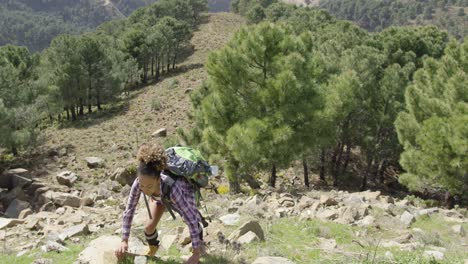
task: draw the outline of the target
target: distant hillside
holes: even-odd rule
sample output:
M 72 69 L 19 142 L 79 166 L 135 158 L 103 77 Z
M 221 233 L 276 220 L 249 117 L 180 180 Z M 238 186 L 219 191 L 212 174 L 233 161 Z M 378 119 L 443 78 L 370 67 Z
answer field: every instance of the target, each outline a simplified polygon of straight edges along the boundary
M 13 0 L 0 0 L 0 46 L 8 44 L 26 46 L 33 51 L 40 51 L 48 46 L 53 37 L 65 33 L 81 33 L 94 28 L 108 20 L 121 18 L 128 15 L 138 8 L 157 2 L 157 0 Z M 227 11 L 229 8 L 229 0 L 209 0 L 209 4 L 211 12 Z
M 468 35 L 468 16 L 466 15 L 468 4 L 468 0 L 374 0 L 284 0 L 284 2 L 298 5 L 317 6 L 323 8 L 338 18 L 354 21 L 360 26 L 371 31 L 379 31 L 390 26 L 413 25 L 427 25 L 431 24 L 447 30 L 453 36 L 460 39 Z

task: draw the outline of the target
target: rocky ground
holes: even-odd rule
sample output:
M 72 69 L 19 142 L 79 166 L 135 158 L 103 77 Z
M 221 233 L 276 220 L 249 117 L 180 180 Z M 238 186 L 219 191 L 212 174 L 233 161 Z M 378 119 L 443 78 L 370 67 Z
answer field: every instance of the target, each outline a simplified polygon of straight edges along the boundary
M 352 193 L 337 191 L 308 190 L 303 188 L 287 192 L 281 192 L 265 187 L 255 194 L 233 196 L 205 191 L 205 198 L 208 214 L 212 220 L 205 232 L 205 239 L 210 257 L 206 258 L 205 263 L 342 263 L 346 262 L 365 263 L 407 263 L 409 258 L 421 263 L 436 261 L 443 263 L 463 263 L 468 261 L 466 230 L 468 226 L 467 209 L 423 208 L 415 205 L 415 201 L 406 199 L 400 200 L 371 191 Z M 94 195 L 84 195 L 74 187 L 78 178 L 74 173 L 65 171 L 56 175 L 57 184 L 45 186 L 39 182 L 28 180 L 26 170 L 16 169 L 5 174 L 18 184 L 9 192 L 2 192 L 1 201 L 9 204 L 5 213 L 8 218 L 0 218 L 0 237 L 5 258 L 22 260 L 26 263 L 107 263 L 114 263 L 112 252 L 119 244 L 121 217 L 129 190 L 129 184 L 133 176 L 118 168 L 108 181 L 101 183 Z M 162 246 L 159 255 L 165 263 L 179 263 L 190 254 L 190 239 L 188 230 L 179 218 L 175 221 L 168 215 L 163 217 L 159 230 Z M 143 201 L 140 206 L 134 220 L 130 252 L 142 253 L 147 249 L 142 240 L 142 230 L 147 214 Z M 99 166 L 99 160 L 89 159 L 88 166 Z M 135 263 L 146 263 L 147 259 L 137 259 Z M 61 254 L 70 258 L 64 262 L 60 258 Z M 53 252 L 52 259 L 43 258 Z
M 13 168 L 2 173 L 0 180 L 0 263 L 114 263 L 112 252 L 119 243 L 121 217 L 136 169 L 134 159 L 138 145 L 151 139 L 166 145 L 174 142 L 177 129 L 191 127 L 186 113 L 190 111 L 189 94 L 207 77 L 202 65 L 211 51 L 222 46 L 237 29 L 244 24 L 243 19 L 233 14 L 214 14 L 209 16 L 195 33 L 192 42 L 194 50 L 179 67 L 178 71 L 156 84 L 147 86 L 133 92 L 116 108 L 109 108 L 101 113 L 94 113 L 76 123 L 47 128 L 45 135 L 45 142 L 38 156 L 31 160 L 27 169 Z M 412 197 L 396 198 L 370 191 L 357 193 L 321 189 L 317 187 L 303 188 L 297 179 L 300 175 L 293 170 L 279 172 L 278 189 L 269 189 L 264 183 L 260 191 L 232 196 L 226 194 L 226 184 L 222 177 L 213 180 L 221 194 L 205 191 L 206 214 L 213 220 L 205 231 L 205 238 L 209 255 L 203 259 L 203 263 L 457 263 L 468 263 L 467 242 L 468 217 L 466 208 L 447 209 L 432 207 Z M 187 229 L 180 219 L 173 221 L 169 215 L 162 218 L 159 229 L 162 246 L 158 255 L 162 258 L 158 263 L 179 263 L 190 254 L 190 243 Z M 143 239 L 143 225 L 147 215 L 144 203 L 141 203 L 134 221 L 130 251 L 140 253 L 146 250 Z M 134 263 L 156 263 L 152 260 L 137 258 Z

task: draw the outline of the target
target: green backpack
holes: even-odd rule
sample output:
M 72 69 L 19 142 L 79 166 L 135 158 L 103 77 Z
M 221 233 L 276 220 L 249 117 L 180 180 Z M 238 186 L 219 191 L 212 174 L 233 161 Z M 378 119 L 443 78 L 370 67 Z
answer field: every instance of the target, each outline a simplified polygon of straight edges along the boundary
M 208 185 L 209 178 L 212 174 L 212 170 L 209 164 L 198 150 L 188 147 L 171 147 L 166 150 L 166 154 L 168 158 L 167 165 L 167 169 L 173 174 L 178 176 L 182 176 L 200 188 L 205 187 Z

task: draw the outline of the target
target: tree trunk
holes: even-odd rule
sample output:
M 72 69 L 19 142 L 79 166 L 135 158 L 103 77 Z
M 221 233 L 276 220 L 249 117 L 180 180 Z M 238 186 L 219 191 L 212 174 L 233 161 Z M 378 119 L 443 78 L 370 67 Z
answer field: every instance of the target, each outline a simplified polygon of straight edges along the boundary
M 18 154 L 18 150 L 16 146 L 14 145 L 12 145 L 11 148 L 11 153 L 15 156 L 19 155 Z
M 342 169 L 340 173 L 342 176 L 346 171 L 347 167 L 349 163 L 350 158 L 350 154 L 351 148 L 350 144 L 346 144 L 346 149 L 344 163 L 342 167 Z
M 276 171 L 276 166 L 274 163 L 272 166 L 271 174 L 268 182 L 271 187 L 275 188 L 276 182 L 276 176 L 277 178 Z
M 238 181 L 229 181 L 229 192 L 232 194 L 237 194 L 241 192 L 241 190 L 240 185 Z
M 151 61 L 151 76 L 154 77 L 154 56 L 152 56 Z
M 260 184 L 251 176 L 253 175 L 247 174 L 243 174 L 242 177 L 248 184 L 250 188 L 255 189 L 260 189 Z
M 99 90 L 98 90 L 96 94 L 96 97 L 98 110 L 102 110 L 101 104 L 101 100 Z
M 80 107 L 79 105 L 79 115 L 82 116 L 84 115 L 84 109 L 83 100 L 84 99 L 80 98 L 79 103 Z
M 305 156 L 303 156 L 303 164 L 304 178 L 304 182 L 305 186 L 309 187 L 309 181 L 308 168 L 307 161 Z
M 75 121 L 77 119 L 76 116 L 75 106 L 73 105 L 71 108 L 72 121 Z
M 449 191 L 446 191 L 445 196 L 445 203 L 448 209 L 453 209 L 454 207 L 455 202 L 454 198 Z
M 70 114 L 68 106 L 66 109 L 67 119 L 68 120 L 70 120 Z
M 361 191 L 364 191 L 367 187 L 367 183 L 369 176 L 371 173 L 371 171 L 373 163 L 373 158 L 369 158 L 366 170 L 364 173 L 364 176 L 361 185 Z
M 179 48 L 179 44 L 177 44 L 175 50 L 173 58 L 173 62 L 172 69 L 175 69 L 176 60 L 177 56 L 178 48 Z
M 384 184 L 384 176 L 388 161 L 385 159 L 381 161 L 378 171 L 377 180 L 380 186 Z
M 160 58 L 158 54 L 156 64 L 156 81 L 159 81 L 160 75 Z
M 323 147 L 320 154 L 320 171 L 319 176 L 321 181 L 325 182 L 326 181 L 325 178 L 325 150 Z
M 341 157 L 342 149 L 343 148 L 341 143 L 338 143 L 333 153 L 331 163 L 331 172 L 333 180 L 333 186 L 337 186 L 338 182 L 338 168 L 341 161 L 340 162 Z

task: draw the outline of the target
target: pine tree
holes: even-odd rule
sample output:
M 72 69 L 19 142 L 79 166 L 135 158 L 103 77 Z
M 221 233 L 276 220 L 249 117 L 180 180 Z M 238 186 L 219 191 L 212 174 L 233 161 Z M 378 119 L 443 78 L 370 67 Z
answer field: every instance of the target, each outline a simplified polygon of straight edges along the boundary
M 443 57 L 438 61 L 432 58 L 427 58 L 424 62 L 424 67 L 415 73 L 414 80 L 405 93 L 406 109 L 399 114 L 395 124 L 398 134 L 398 138 L 404 149 L 400 162 L 406 171 L 398 180 L 413 190 L 421 190 L 432 186 L 442 188 L 454 194 L 466 193 L 468 189 L 467 175 L 468 165 L 467 153 L 468 145 L 468 92 L 466 88 L 468 84 L 468 39 L 461 44 L 452 41 L 448 46 Z

